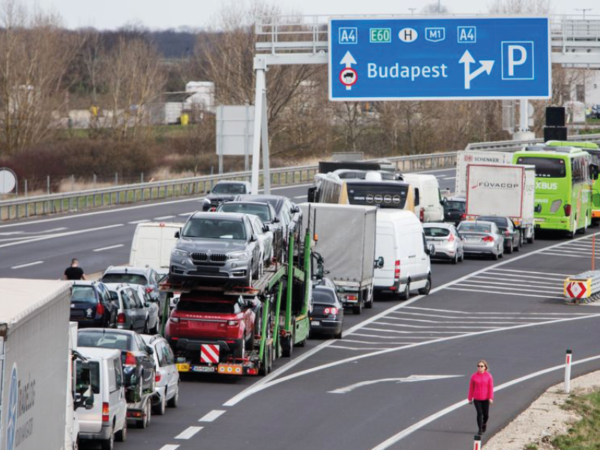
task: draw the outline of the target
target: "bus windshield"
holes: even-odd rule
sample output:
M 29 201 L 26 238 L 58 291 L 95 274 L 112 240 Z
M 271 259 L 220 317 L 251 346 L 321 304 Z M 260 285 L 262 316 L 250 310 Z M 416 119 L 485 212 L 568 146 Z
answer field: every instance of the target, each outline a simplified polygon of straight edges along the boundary
M 531 165 L 535 166 L 536 177 L 543 178 L 562 178 L 566 177 L 566 172 L 565 161 L 562 159 L 539 157 L 519 157 L 516 164 L 525 165 Z
M 348 199 L 350 204 L 357 205 L 379 206 L 380 208 L 403 209 L 405 206 L 408 194 L 408 186 L 400 183 L 383 183 L 379 182 L 369 183 L 357 183 L 347 182 Z

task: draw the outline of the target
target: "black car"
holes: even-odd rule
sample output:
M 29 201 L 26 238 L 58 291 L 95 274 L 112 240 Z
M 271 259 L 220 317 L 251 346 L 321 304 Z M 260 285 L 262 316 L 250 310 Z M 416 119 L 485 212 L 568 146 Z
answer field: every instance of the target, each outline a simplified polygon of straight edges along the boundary
M 511 253 L 514 251 L 519 251 L 520 247 L 522 247 L 524 243 L 523 235 L 521 229 L 515 226 L 514 222 L 509 217 L 489 216 L 480 216 L 476 220 L 492 222 L 495 223 L 504 237 L 504 247 L 507 253 Z
M 78 340 L 77 345 L 84 347 L 116 349 L 121 351 L 121 359 L 123 366 L 124 379 L 126 391 L 126 402 L 131 403 L 136 403 L 140 401 L 144 393 L 153 393 L 155 382 L 155 366 L 152 348 L 146 345 L 140 335 L 133 331 L 123 330 L 111 330 L 95 328 L 78 330 Z
M 115 328 L 117 319 L 118 308 L 111 300 L 111 296 L 109 290 L 102 282 L 88 281 L 76 281 L 71 288 L 71 297 L 70 320 L 78 323 L 78 328 L 96 327 L 103 328 Z
M 258 216 L 264 224 L 269 226 L 269 230 L 273 233 L 273 242 L 274 254 L 278 261 L 282 261 L 285 253 L 284 227 L 277 215 L 274 208 L 269 203 L 263 202 L 237 201 L 232 201 L 221 204 L 216 212 L 252 214 Z
M 466 199 L 462 198 L 448 198 L 443 201 L 444 215 L 444 221 L 454 223 L 456 227 L 462 219 L 463 221 L 466 211 Z
M 250 183 L 243 181 L 219 181 L 203 200 L 203 211 L 214 211 L 221 203 L 234 200 L 237 195 L 248 194 L 251 192 L 251 187 Z
M 325 282 L 314 287 L 312 293 L 312 311 L 309 313 L 311 334 L 324 334 L 333 335 L 337 340 L 342 338 L 344 311 L 343 304 L 339 301 L 335 288 Z
M 277 217 L 284 228 L 286 243 L 287 246 L 287 237 L 292 232 L 297 239 L 300 232 L 302 221 L 302 212 L 298 206 L 287 198 L 282 196 L 272 195 L 239 195 L 233 201 L 255 202 L 268 203 L 274 208 Z

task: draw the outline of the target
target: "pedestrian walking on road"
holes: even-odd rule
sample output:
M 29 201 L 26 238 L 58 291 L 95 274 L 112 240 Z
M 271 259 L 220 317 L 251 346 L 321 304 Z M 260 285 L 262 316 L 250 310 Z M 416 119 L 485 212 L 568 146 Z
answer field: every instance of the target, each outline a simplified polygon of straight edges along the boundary
M 468 399 L 469 403 L 474 403 L 477 413 L 478 434 L 480 435 L 486 432 L 490 406 L 493 402 L 494 398 L 494 393 L 493 378 L 489 371 L 488 363 L 484 360 L 480 360 L 477 364 L 477 370 L 471 377 L 469 385 Z
M 64 280 L 86 280 L 85 274 L 83 270 L 79 265 L 79 261 L 75 258 L 73 258 L 70 267 L 67 268 L 64 273 Z

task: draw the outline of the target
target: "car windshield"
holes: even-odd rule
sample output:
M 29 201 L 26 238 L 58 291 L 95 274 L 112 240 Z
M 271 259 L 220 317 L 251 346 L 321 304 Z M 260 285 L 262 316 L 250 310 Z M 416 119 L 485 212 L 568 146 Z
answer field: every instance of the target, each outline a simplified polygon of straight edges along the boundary
M 461 222 L 458 229 L 459 232 L 470 232 L 491 233 L 491 225 L 482 223 L 470 222 Z
M 378 206 L 381 208 L 388 208 L 403 209 L 405 205 L 408 193 L 408 186 L 404 184 L 387 182 L 389 183 L 376 182 L 372 183 L 356 182 L 347 182 L 347 189 L 350 204 L 357 205 L 365 205 Z
M 104 283 L 118 283 L 133 284 L 145 286 L 148 283 L 146 277 L 142 275 L 129 273 L 108 273 L 103 276 L 102 281 Z
M 519 157 L 517 160 L 517 164 L 526 165 L 534 165 L 535 167 L 536 177 L 547 178 L 564 178 L 566 175 L 565 161 L 562 159 L 538 157 Z
M 209 302 L 184 300 L 180 300 L 177 304 L 176 308 L 178 311 L 189 312 L 221 313 L 226 313 L 230 314 L 234 313 L 234 307 L 235 303 L 229 302 Z
M 238 183 L 218 183 L 214 188 L 211 193 L 218 194 L 245 194 L 246 192 L 245 185 Z
M 507 221 L 507 219 L 502 217 L 496 217 L 490 216 L 492 217 L 481 217 L 478 219 L 482 220 L 495 223 L 499 228 L 504 229 L 508 228 Z
M 466 208 L 466 202 L 458 201 L 447 201 L 445 204 L 445 208 L 448 210 L 457 210 L 461 212 L 464 212 Z
M 132 345 L 132 340 L 130 335 L 126 334 L 116 333 L 108 331 L 80 331 L 78 334 L 78 346 L 125 350 L 130 350 Z
M 89 372 L 83 368 L 83 362 L 77 359 L 75 368 L 76 372 L 76 377 L 77 383 L 76 388 L 76 392 L 81 393 L 85 392 L 87 390 L 87 386 L 91 384 L 93 394 L 100 394 L 100 376 L 99 363 L 94 361 L 89 361 Z
M 333 292 L 322 289 L 313 289 L 313 303 L 315 304 L 336 305 L 336 299 Z
M 450 232 L 448 229 L 439 227 L 426 227 L 425 226 L 424 231 L 426 237 L 444 237 L 449 236 Z
M 217 219 L 200 218 L 196 219 L 191 219 L 186 225 L 183 231 L 183 236 L 186 237 L 213 239 L 225 239 L 246 240 L 246 234 L 243 222 L 224 219 Z
M 90 286 L 73 286 L 72 291 L 72 301 L 82 303 L 96 303 L 97 301 L 94 288 Z
M 248 214 L 252 214 L 257 216 L 264 222 L 270 222 L 272 219 L 270 215 L 270 209 L 268 205 L 251 204 L 235 203 L 225 203 L 219 208 L 219 212 L 239 213 Z

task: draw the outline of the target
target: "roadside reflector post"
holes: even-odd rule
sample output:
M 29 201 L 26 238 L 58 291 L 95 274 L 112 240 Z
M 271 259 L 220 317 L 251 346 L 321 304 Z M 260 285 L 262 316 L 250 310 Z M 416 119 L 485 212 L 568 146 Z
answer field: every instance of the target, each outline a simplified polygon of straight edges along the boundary
M 570 381 L 571 375 L 572 355 L 572 351 L 569 349 L 567 349 L 566 354 L 565 374 L 564 385 L 564 389 L 565 393 L 569 394 L 570 392 Z
M 475 435 L 474 438 L 473 450 L 480 450 L 482 449 L 481 440 L 481 435 Z

